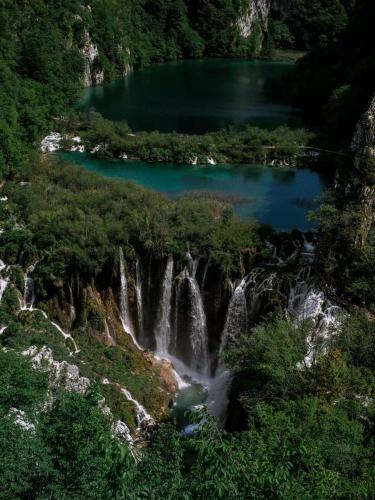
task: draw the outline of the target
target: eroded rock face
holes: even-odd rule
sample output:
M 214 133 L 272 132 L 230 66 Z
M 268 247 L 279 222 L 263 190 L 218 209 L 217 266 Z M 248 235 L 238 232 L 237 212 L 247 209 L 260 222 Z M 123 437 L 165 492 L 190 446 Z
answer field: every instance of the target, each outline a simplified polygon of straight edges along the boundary
M 271 0 L 250 0 L 248 7 L 238 21 L 238 26 L 242 37 L 248 38 L 252 35 L 255 25 L 258 24 L 261 28 L 263 32 L 267 31 L 269 15 L 270 11 L 271 4 Z
M 86 334 L 95 349 L 95 345 L 104 345 L 117 348 L 117 352 L 124 351 L 136 360 L 137 369 L 152 377 L 154 388 L 152 396 L 150 394 L 148 408 L 157 421 L 163 420 L 168 415 L 171 399 L 179 387 L 171 364 L 165 361 L 156 359 L 148 350 L 138 350 L 131 337 L 124 327 L 121 321 L 121 287 L 115 285 L 120 281 L 119 275 L 112 280 L 110 272 L 102 283 L 82 283 L 77 276 L 62 288 L 57 286 L 55 282 L 51 282 L 51 297 L 47 300 L 48 315 L 64 327 L 66 331 L 72 331 L 75 327 L 83 326 Z M 137 325 L 136 283 L 135 267 L 126 273 L 129 280 L 129 306 L 132 316 L 132 323 Z M 143 300 L 147 301 L 147 275 L 143 284 Z M 155 291 L 161 283 L 155 282 L 155 289 L 150 290 L 150 295 L 154 295 Z M 152 337 L 152 325 L 147 325 Z M 110 282 L 114 286 L 114 290 L 109 286 Z M 70 316 L 73 307 L 74 315 Z
M 98 62 L 99 52 L 97 46 L 93 42 L 89 32 L 85 29 L 84 36 L 84 45 L 81 52 L 85 60 L 85 63 L 83 79 L 85 87 L 102 84 L 104 81 L 104 73 Z
M 48 372 L 50 379 L 50 383 L 52 387 L 61 387 L 68 391 L 76 392 L 85 395 L 90 385 L 90 381 L 88 378 L 80 376 L 79 369 L 76 365 L 70 364 L 65 361 L 59 362 L 54 360 L 52 350 L 45 346 L 39 349 L 35 346 L 32 346 L 22 353 L 22 354 L 31 358 L 34 368 Z
M 9 411 L 9 415 L 13 420 L 15 424 L 25 431 L 30 431 L 34 433 L 35 431 L 35 426 L 28 418 L 25 412 L 16 408 L 11 408 Z
M 122 441 L 132 444 L 133 443 L 133 439 L 132 437 L 129 429 L 125 423 L 119 420 L 118 420 L 113 424 L 112 431 L 114 436 L 115 436 Z
M 178 383 L 175 376 L 173 372 L 173 366 L 171 362 L 167 360 L 162 359 L 160 360 L 156 360 L 155 357 L 150 354 L 148 354 L 150 361 L 156 366 L 160 369 L 160 378 L 164 384 L 167 390 L 171 394 L 175 394 L 178 390 Z
M 351 149 L 354 154 L 354 167 L 355 171 L 352 177 L 350 189 L 354 197 L 361 207 L 361 216 L 356 231 L 354 244 L 355 248 L 362 248 L 366 243 L 369 232 L 375 219 L 374 215 L 375 203 L 375 186 L 373 180 L 375 175 L 370 171 L 375 169 L 375 94 L 366 111 L 359 120 L 352 142 Z
M 355 162 L 356 169 L 360 167 L 361 158 L 370 156 L 375 157 L 375 94 L 367 109 L 360 119 L 355 132 L 352 143 L 351 148 L 356 155 L 356 164 Z
M 85 87 L 96 86 L 104 83 L 105 75 L 100 60 L 100 55 L 98 47 L 93 41 L 89 32 L 85 28 L 83 40 L 83 46 L 80 51 L 84 58 L 84 65 L 83 82 Z M 124 60 L 122 73 L 125 78 L 132 71 L 132 67 L 129 62 L 124 62 L 130 60 L 130 49 L 128 48 L 123 49 L 120 45 L 118 48 L 119 56 Z

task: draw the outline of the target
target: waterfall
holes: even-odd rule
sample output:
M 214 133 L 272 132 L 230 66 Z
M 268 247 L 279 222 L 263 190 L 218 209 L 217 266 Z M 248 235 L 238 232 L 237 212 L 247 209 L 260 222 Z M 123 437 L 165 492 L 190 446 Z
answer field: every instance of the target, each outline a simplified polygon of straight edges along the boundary
M 27 310 L 33 310 L 34 303 L 36 298 L 35 293 L 34 281 L 30 275 L 35 269 L 37 262 L 34 264 L 29 266 L 26 271 L 24 275 L 24 291 L 23 304 L 22 309 Z
M 277 255 L 277 247 L 270 242 L 265 240 L 265 244 L 266 246 L 269 250 L 271 254 L 271 259 L 272 264 L 278 266 L 282 266 L 284 263 L 283 259 Z
M 340 317 L 340 307 L 336 305 L 329 302 L 327 306 L 323 311 L 323 313 L 319 323 L 319 327 L 321 335 L 324 339 L 329 339 L 331 335 L 332 331 L 336 331 L 340 321 L 339 315 Z
M 170 307 L 172 292 L 172 262 L 169 260 L 169 270 L 167 264 L 166 273 L 165 271 L 161 311 L 164 310 L 164 314 L 160 316 L 165 325 L 170 325 L 165 328 L 160 320 L 157 331 L 157 345 L 158 351 L 163 352 L 169 345 L 169 352 L 174 353 L 178 348 L 180 339 L 186 344 L 187 339 L 190 348 L 190 360 L 188 363 L 191 370 L 197 372 L 195 378 L 201 379 L 209 375 L 210 367 L 210 363 L 208 351 L 208 334 L 206 322 L 206 318 L 201 291 L 196 279 L 196 275 L 199 259 L 194 260 L 189 252 L 186 255 L 187 265 L 176 279 L 174 328 L 172 337 L 170 323 L 170 312 L 167 311 Z M 189 302 L 185 305 L 189 307 L 189 315 L 187 323 L 186 339 L 181 338 L 179 330 L 179 307 L 185 299 L 184 292 L 187 284 Z M 169 280 L 169 286 L 165 286 Z
M 65 332 L 56 322 L 50 321 L 45 311 L 40 309 L 34 308 L 35 299 L 34 280 L 28 275 L 35 270 L 36 263 L 28 267 L 24 276 L 24 287 L 25 285 L 23 301 L 20 300 L 20 309 L 35 312 L 40 312 L 45 319 L 49 320 L 52 326 L 59 331 L 59 333 L 63 336 L 65 340 L 70 339 L 73 345 L 74 349 L 74 354 L 78 354 L 80 352 L 76 343 L 74 339 L 70 334 Z
M 238 337 L 239 333 L 247 331 L 247 313 L 246 294 L 247 278 L 246 276 L 235 289 L 229 304 L 220 346 L 219 353 L 223 352 L 227 344 L 228 340 Z
M 247 332 L 247 314 L 246 291 L 249 276 L 245 276 L 234 290 L 229 304 L 225 323 L 222 335 L 219 351 L 219 356 L 227 346 L 228 340 L 237 338 L 242 332 Z M 225 367 L 220 358 L 219 359 L 215 377 L 210 385 L 207 404 L 211 414 L 217 417 L 222 424 L 224 424 L 228 399 L 228 393 L 233 376 L 232 372 Z
M 1 277 L 0 278 L 0 302 L 1 302 L 3 295 L 4 292 L 8 284 L 8 279 Z
M 108 323 L 106 319 L 104 319 L 104 333 L 108 343 L 110 346 L 114 346 L 117 344 L 111 335 L 109 328 Z
M 167 354 L 168 352 L 171 339 L 171 326 L 170 322 L 173 276 L 174 263 L 172 254 L 168 258 L 162 285 L 162 291 L 160 307 L 158 320 L 155 332 L 156 345 L 158 354 L 163 355 Z
M 137 308 L 138 330 L 139 339 L 143 339 L 143 315 L 142 282 L 140 264 L 140 260 L 137 256 L 136 263 L 136 290 Z
M 314 261 L 315 257 L 315 252 L 316 248 L 314 242 L 315 241 L 308 241 L 305 234 L 303 232 L 303 245 L 302 249 L 301 256 L 302 261 L 308 264 L 310 264 Z
M 299 241 L 294 241 L 293 239 L 292 243 L 294 246 L 294 250 L 289 256 L 285 257 L 281 257 L 278 253 L 276 246 L 268 241 L 264 241 L 271 254 L 270 259 L 267 260 L 267 266 L 284 267 L 296 261 L 301 252 L 301 245 Z M 283 253 L 282 248 L 281 248 L 280 252 Z
M 125 263 L 123 251 L 121 246 L 119 250 L 120 270 L 120 281 L 121 285 L 120 302 L 120 317 L 123 327 L 124 331 L 130 335 L 132 339 L 134 344 L 138 349 L 143 350 L 141 346 L 138 343 L 135 337 L 129 310 L 128 283 L 125 272 Z
M 145 408 L 136 400 L 132 396 L 129 391 L 124 388 L 121 388 L 121 392 L 125 395 L 126 399 L 134 404 L 136 414 L 137 424 L 137 430 L 139 431 L 149 426 L 154 425 L 155 421 L 147 412 Z
M 147 301 L 150 301 L 151 290 L 152 272 L 151 273 L 152 267 L 151 263 L 152 263 L 151 257 L 150 255 L 148 262 L 147 281 Z
M 58 324 L 52 321 L 49 322 L 61 333 L 65 340 L 70 339 L 74 347 L 74 353 L 77 354 L 80 352 L 76 343 L 73 337 L 69 334 L 65 332 L 64 331 Z M 47 316 L 44 312 L 44 317 L 47 319 Z M 43 314 L 43 311 L 41 311 L 42 312 Z
M 147 411 L 138 401 L 134 399 L 130 392 L 125 388 L 120 385 L 120 384 L 112 382 L 106 378 L 103 378 L 101 382 L 104 385 L 112 385 L 118 388 L 125 397 L 129 401 L 134 405 L 135 409 L 137 424 L 137 431 L 141 431 L 147 429 L 147 427 L 155 425 L 155 421 L 151 415 Z
M 262 304 L 261 300 L 264 294 L 273 290 L 276 273 L 269 273 L 265 275 L 263 269 L 254 269 L 251 273 L 244 277 L 234 289 L 228 308 L 219 350 L 219 356 L 223 352 L 227 345 L 229 340 L 238 338 L 241 332 L 246 332 L 249 326 L 249 320 L 254 320 Z M 226 415 L 226 410 L 228 403 L 228 394 L 233 376 L 232 372 L 226 368 L 219 357 L 215 378 L 211 381 L 208 394 L 208 400 L 207 405 L 211 414 L 217 417 L 222 424 L 224 424 Z M 246 294 L 248 287 L 251 287 L 249 309 L 247 303 Z
M 306 309 L 307 304 L 310 309 L 313 301 L 310 301 L 306 304 L 307 295 L 311 289 L 310 267 L 303 267 L 299 272 L 296 277 L 294 286 L 292 286 L 289 293 L 288 302 L 288 312 L 299 321 L 309 318 L 309 313 Z
M 124 257 L 122 247 L 119 251 L 120 263 L 120 280 L 121 284 L 120 305 L 120 310 L 122 323 L 124 328 L 128 333 L 132 334 L 132 329 L 130 325 L 129 309 L 128 304 L 128 284 L 125 272 L 125 268 Z
M 188 252 L 186 253 L 186 257 L 188 264 L 188 268 L 190 276 L 194 278 L 196 277 L 196 274 L 200 258 L 193 259 L 192 255 Z
M 177 384 L 178 390 L 182 390 L 187 388 L 190 387 L 191 384 L 188 383 L 184 381 L 181 375 L 177 372 L 175 368 L 172 367 L 172 372 L 175 378 Z M 1 331 L 0 334 L 2 333 Z
M 174 322 L 173 335 L 171 340 L 170 351 L 175 352 L 177 347 L 179 324 L 178 320 L 179 318 L 178 311 L 182 296 L 182 285 L 184 281 L 185 277 L 185 270 L 177 276 L 176 281 L 176 289 L 174 305 L 174 309 L 175 313 L 174 318 Z
M 208 342 L 208 335 L 203 301 L 200 289 L 194 275 L 193 276 L 185 275 L 189 286 L 191 301 L 191 325 L 190 338 L 193 356 L 193 366 L 199 371 L 208 375 L 209 371 Z
M 214 379 L 210 383 L 207 400 L 207 406 L 211 414 L 212 415 L 218 418 L 219 422 L 224 425 L 226 417 L 226 413 L 229 400 L 228 398 L 228 394 L 233 377 L 232 372 L 228 369 L 226 369 L 221 365 L 218 369 Z
M 72 324 L 75 321 L 76 317 L 76 312 L 74 304 L 74 299 L 72 289 L 72 282 L 69 282 L 68 286 L 69 290 L 69 300 L 70 316 L 70 320 Z
M 25 309 L 33 309 L 33 307 L 35 300 L 35 295 L 34 282 L 32 278 L 26 275 L 25 274 L 24 283 L 24 299 Z
M 313 289 L 309 289 L 308 285 L 306 285 L 306 291 L 304 296 L 300 295 L 300 301 L 296 310 L 294 311 L 296 319 L 299 321 L 310 319 L 315 320 L 319 315 L 323 313 L 323 305 L 325 301 L 325 297 L 324 292 Z

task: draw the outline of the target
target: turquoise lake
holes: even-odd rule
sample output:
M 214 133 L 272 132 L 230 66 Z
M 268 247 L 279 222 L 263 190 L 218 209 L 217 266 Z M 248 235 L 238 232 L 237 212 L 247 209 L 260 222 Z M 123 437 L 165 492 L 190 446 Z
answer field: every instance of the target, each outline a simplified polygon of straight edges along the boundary
M 143 186 L 162 192 L 174 199 L 190 193 L 203 192 L 211 193 L 233 204 L 236 213 L 245 219 L 256 218 L 262 223 L 271 224 L 278 230 L 287 230 L 295 228 L 306 231 L 313 226 L 306 218 L 309 211 L 317 207 L 320 196 L 328 185 L 319 174 L 308 169 L 297 170 L 245 165 L 188 166 L 165 164 L 153 164 L 131 161 L 109 161 L 97 160 L 88 154 L 80 153 L 65 153 L 58 155 L 87 170 L 112 179 L 131 180 Z
M 291 106 L 288 86 L 286 78 L 295 71 L 295 64 L 287 62 L 212 59 L 152 65 L 146 68 L 132 72 L 126 78 L 109 85 L 89 89 L 79 107 L 96 110 L 111 120 L 126 120 L 134 131 L 146 130 L 175 131 L 187 133 L 199 133 L 216 130 L 229 125 L 239 126 L 248 124 L 270 128 L 285 124 L 294 127 L 303 124 L 299 111 Z M 237 215 L 245 219 L 254 218 L 279 230 L 308 230 L 314 226 L 307 219 L 308 212 L 317 207 L 321 196 L 328 184 L 319 173 L 306 169 L 298 170 L 249 165 L 186 166 L 160 163 L 154 164 L 132 161 L 110 161 L 98 160 L 88 154 L 68 153 L 60 155 L 79 166 L 108 178 L 132 181 L 151 189 L 159 191 L 175 199 L 190 193 L 208 193 L 232 204 Z

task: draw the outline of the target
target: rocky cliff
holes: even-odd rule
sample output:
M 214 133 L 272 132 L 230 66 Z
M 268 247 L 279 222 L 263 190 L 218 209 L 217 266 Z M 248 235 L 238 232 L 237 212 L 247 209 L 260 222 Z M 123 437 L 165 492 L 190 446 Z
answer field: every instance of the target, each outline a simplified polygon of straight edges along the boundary
M 354 169 L 348 189 L 354 199 L 359 205 L 360 212 L 355 233 L 354 247 L 358 249 L 363 248 L 366 243 L 369 233 L 374 222 L 375 194 L 375 178 L 374 174 L 375 162 L 375 94 L 367 109 L 360 119 L 353 138 L 351 149 L 354 155 Z
M 83 81 L 85 87 L 100 85 L 104 82 L 105 77 L 112 77 L 121 74 L 126 75 L 131 71 L 130 58 L 130 50 L 127 44 L 127 35 L 125 26 L 117 29 L 116 37 L 119 43 L 115 46 L 111 43 L 106 47 L 101 43 L 101 39 L 97 37 L 100 26 L 100 20 L 95 16 L 90 6 L 81 6 L 80 14 L 74 14 L 74 29 L 83 33 L 79 44 L 78 45 L 80 54 L 82 55 L 84 60 Z M 96 38 L 92 35 L 96 33 Z M 113 70 L 116 66 L 116 71 Z
M 373 287 L 371 281 L 373 274 L 371 266 L 374 261 L 373 257 L 375 193 L 375 96 L 368 103 L 366 110 L 360 118 L 355 129 L 351 144 L 337 155 L 336 160 L 337 167 L 334 188 L 326 199 L 326 201 L 317 212 L 317 219 L 320 225 L 319 253 L 319 265 L 321 270 L 330 276 L 336 290 L 340 290 L 340 294 L 345 294 L 366 305 L 371 299 Z
M 81 50 L 81 54 L 83 55 L 84 59 L 84 68 L 83 81 L 85 87 L 102 84 L 104 80 L 104 72 L 100 65 L 99 60 L 99 52 L 97 47 L 92 40 L 89 32 L 85 30 L 84 35 L 84 44 Z
M 249 38 L 253 33 L 256 26 L 261 29 L 262 33 L 265 33 L 267 30 L 270 11 L 271 5 L 271 0 L 250 0 L 243 13 L 238 21 L 238 27 L 239 27 L 241 36 L 245 38 Z
M 344 203 L 345 205 L 341 207 L 343 211 L 351 205 L 351 212 L 354 218 L 352 224 L 350 241 L 352 248 L 359 251 L 363 249 L 366 243 L 374 221 L 375 195 L 374 175 L 375 163 L 375 95 L 369 103 L 367 108 L 360 118 L 356 126 L 349 151 L 342 163 L 337 170 L 335 182 L 335 190 L 340 206 Z

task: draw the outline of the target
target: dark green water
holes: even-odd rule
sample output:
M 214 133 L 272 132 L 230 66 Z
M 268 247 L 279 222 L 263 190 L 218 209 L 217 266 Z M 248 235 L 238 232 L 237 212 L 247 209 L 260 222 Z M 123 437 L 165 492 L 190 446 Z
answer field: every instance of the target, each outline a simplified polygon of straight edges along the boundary
M 319 174 L 307 169 L 298 170 L 273 168 L 260 166 L 231 165 L 203 166 L 188 166 L 165 164 L 150 164 L 141 162 L 125 161 L 110 161 L 96 160 L 90 155 L 78 153 L 65 153 L 58 156 L 70 160 L 81 167 L 109 178 L 134 181 L 146 187 L 162 192 L 175 199 L 189 192 L 206 192 L 213 193 L 233 203 L 235 212 L 245 219 L 255 218 L 264 223 L 271 224 L 277 229 L 283 229 L 288 230 L 294 228 L 306 230 L 312 227 L 311 223 L 306 220 L 307 212 L 316 207 L 318 198 L 326 188 L 326 183 Z
M 217 130 L 230 125 L 241 125 L 248 124 L 270 128 L 285 124 L 298 127 L 301 123 L 298 111 L 289 105 L 289 90 L 286 84 L 281 84 L 282 77 L 292 73 L 295 67 L 293 63 L 285 62 L 233 60 L 211 59 L 162 64 L 135 71 L 126 77 L 112 84 L 90 89 L 83 102 L 84 107 L 93 108 L 107 118 L 114 120 L 126 120 L 134 131 L 157 130 L 164 132 L 200 133 Z M 268 90 L 275 81 L 279 83 L 278 91 L 271 96 Z
M 180 429 L 184 428 L 191 423 L 191 418 L 187 412 L 192 411 L 200 406 L 206 402 L 207 398 L 207 390 L 202 385 L 195 383 L 190 386 L 179 391 L 175 400 L 171 415 L 175 419 L 177 424 Z

